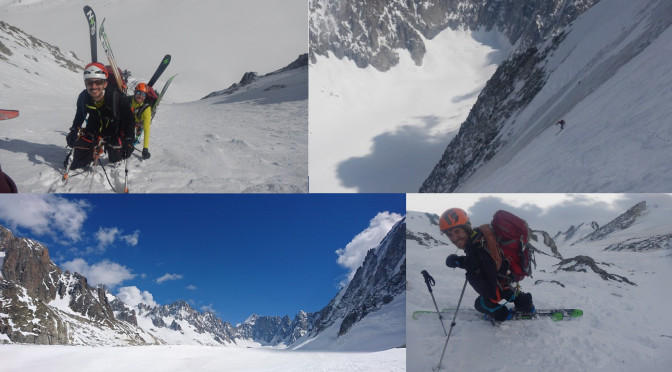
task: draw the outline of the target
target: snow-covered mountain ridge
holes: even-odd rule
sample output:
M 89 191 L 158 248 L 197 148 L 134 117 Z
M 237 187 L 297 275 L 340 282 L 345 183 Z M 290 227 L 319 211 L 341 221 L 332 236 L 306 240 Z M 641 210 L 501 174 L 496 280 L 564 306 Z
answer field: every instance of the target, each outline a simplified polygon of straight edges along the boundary
M 0 339 L 2 343 L 58 344 L 65 345 L 144 345 L 151 344 L 229 346 L 245 346 L 252 347 L 269 346 L 294 349 L 383 350 L 403 345 L 405 325 L 399 304 L 405 305 L 405 225 L 403 220 L 396 224 L 379 245 L 370 250 L 364 263 L 350 283 L 321 311 L 314 313 L 299 312 L 292 321 L 289 317 L 251 315 L 244 323 L 234 326 L 210 312 L 199 312 L 183 300 L 167 305 L 149 306 L 143 303 L 131 308 L 104 288 L 89 286 L 86 278 L 76 273 L 63 272 L 50 260 L 47 248 L 33 240 L 15 237 L 9 230 L 0 226 Z M 390 336 L 390 329 L 395 333 L 383 341 L 377 340 L 381 333 Z M 366 324 L 366 332 L 360 333 L 361 324 Z M 381 317 L 385 319 L 385 324 L 376 324 Z M 334 328 L 338 331 L 335 336 L 331 332 Z

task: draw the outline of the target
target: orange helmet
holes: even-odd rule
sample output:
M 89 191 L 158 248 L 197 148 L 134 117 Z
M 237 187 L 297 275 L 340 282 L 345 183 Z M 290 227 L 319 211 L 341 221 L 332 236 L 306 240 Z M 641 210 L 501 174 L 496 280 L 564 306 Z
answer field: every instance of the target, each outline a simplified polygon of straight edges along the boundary
M 451 228 L 470 225 L 469 217 L 467 215 L 465 211 L 459 208 L 452 208 L 443 212 L 439 220 L 439 227 L 441 232 L 444 233 Z
M 146 93 L 148 93 L 148 89 L 146 84 L 144 83 L 138 83 L 135 88 L 136 93 L 138 91 L 140 91 Z

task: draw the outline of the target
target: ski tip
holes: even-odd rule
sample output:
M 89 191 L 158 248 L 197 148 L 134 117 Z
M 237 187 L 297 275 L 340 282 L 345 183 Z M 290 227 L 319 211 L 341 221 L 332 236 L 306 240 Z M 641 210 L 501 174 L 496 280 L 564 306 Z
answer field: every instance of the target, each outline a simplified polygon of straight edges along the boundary
M 124 192 L 127 193 L 129 193 L 129 189 L 127 188 L 125 188 Z

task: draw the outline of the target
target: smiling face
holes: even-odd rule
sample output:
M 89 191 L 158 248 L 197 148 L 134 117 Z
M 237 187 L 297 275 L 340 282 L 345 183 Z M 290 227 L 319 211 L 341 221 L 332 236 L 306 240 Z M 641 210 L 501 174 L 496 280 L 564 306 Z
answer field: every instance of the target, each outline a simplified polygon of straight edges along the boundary
M 140 103 L 144 102 L 146 95 L 146 93 L 141 91 L 135 91 L 134 98 L 137 103 Z
M 455 227 L 446 231 L 446 235 L 449 237 L 450 241 L 454 244 L 460 249 L 465 249 L 467 242 L 469 237 L 466 231 L 463 227 Z
M 94 101 L 100 101 L 104 98 L 105 89 L 107 86 L 107 81 L 102 79 L 88 79 L 85 81 L 86 89 L 87 91 Z

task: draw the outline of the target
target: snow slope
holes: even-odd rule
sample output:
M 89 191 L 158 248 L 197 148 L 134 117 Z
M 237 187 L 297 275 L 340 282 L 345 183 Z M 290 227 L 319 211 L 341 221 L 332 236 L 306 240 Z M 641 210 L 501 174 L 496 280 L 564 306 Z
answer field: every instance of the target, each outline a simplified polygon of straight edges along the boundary
M 672 111 L 672 72 L 668 67 L 672 51 L 672 3 L 664 0 L 629 1 L 628 0 L 601 1 L 577 19 L 567 30 L 566 39 L 547 61 L 546 68 L 550 75 L 546 84 L 531 103 L 518 114 L 509 118 L 501 133 L 511 133 L 508 144 L 456 191 L 471 192 L 667 192 L 672 181 L 672 168 L 668 160 L 672 157 L 672 127 L 668 124 Z M 567 122 L 562 132 L 553 124 L 561 118 Z
M 670 234 L 668 222 L 672 216 L 672 205 L 651 206 L 645 216 L 627 229 L 613 234 L 603 240 L 571 246 L 557 241 L 559 252 L 566 258 L 582 255 L 592 256 L 600 267 L 612 274 L 619 275 L 636 284 L 604 280 L 589 269 L 585 272 L 556 271 L 559 259 L 540 254 L 536 254 L 537 266 L 532 278 L 522 280 L 522 290 L 532 293 L 537 308 L 562 307 L 576 307 L 584 310 L 585 315 L 580 319 L 555 323 L 546 319 L 505 323 L 496 328 L 473 313 L 473 304 L 477 294 L 467 286 L 442 365 L 445 370 L 512 371 L 577 371 L 581 370 L 602 371 L 668 371 L 672 361 L 669 351 L 672 346 L 672 323 L 668 310 L 672 303 L 666 293 L 666 284 L 672 273 L 672 252 L 669 244 L 648 252 L 620 252 L 602 251 L 610 244 L 632 238 L 653 236 L 664 232 Z M 407 229 L 419 237 L 427 233 L 429 245 L 422 245 L 411 239 L 407 240 L 408 271 L 407 340 L 408 371 L 427 371 L 437 366 L 446 340 L 437 316 L 432 314 L 413 321 L 411 316 L 414 310 L 433 310 L 434 306 L 420 271 L 425 269 L 437 280 L 433 290 L 439 308 L 453 308 L 457 306 L 464 279 L 464 271 L 445 267 L 445 258 L 452 253 L 461 254 L 423 213 L 409 212 L 407 216 Z M 451 312 L 444 320 L 447 330 L 453 317 Z M 534 226 L 533 221 L 528 221 L 532 229 L 544 229 Z
M 417 190 L 449 142 L 475 102 L 480 91 L 510 47 L 498 33 L 475 32 L 446 30 L 431 40 L 424 40 L 427 50 L 422 66 L 416 66 L 408 52 L 400 51 L 400 63 L 387 72 L 381 72 L 371 67 L 360 69 L 352 61 L 318 56 L 316 63 L 310 65 L 310 94 L 311 100 L 309 166 L 311 192 L 413 192 Z
M 150 144 L 151 159 L 144 161 L 137 150 L 128 160 L 128 185 L 131 193 L 273 192 L 308 192 L 308 137 L 307 130 L 308 108 L 308 72 L 305 68 L 268 76 L 228 96 L 219 96 L 193 102 L 172 104 L 175 93 L 180 91 L 180 84 L 190 84 L 178 75 L 168 91 L 152 124 Z M 65 137 L 74 117 L 76 97 L 83 88 L 81 74 L 58 66 L 54 57 L 46 49 L 19 42 L 13 36 L 3 34 L 0 39 L 12 52 L 7 61 L 0 60 L 1 107 L 21 110 L 20 118 L 2 122 L 0 138 L 0 159 L 3 169 L 16 183 L 20 193 L 110 192 L 123 190 L 125 173 L 124 162 L 108 166 L 106 156 L 102 161 L 110 183 L 99 166 L 95 173 L 75 171 L 65 187 L 60 179 L 64 171 L 63 162 L 69 151 L 65 146 Z M 161 88 L 167 78 L 180 71 L 171 64 L 155 87 Z M 273 68 L 279 69 L 292 62 L 298 55 Z M 69 55 L 73 62 L 81 67 L 86 64 Z M 135 76 L 130 79 L 148 80 L 150 71 L 146 77 Z M 211 91 L 201 91 L 203 97 Z
M 3 371 L 9 372 L 50 370 L 54 372 L 78 370 L 83 371 L 161 371 L 166 372 L 177 371 L 241 371 L 267 372 L 276 371 L 292 372 L 317 371 L 385 371 L 396 372 L 405 371 L 405 349 L 394 349 L 373 353 L 306 352 L 265 349 L 230 348 L 194 346 L 157 346 L 135 347 L 94 347 L 4 345 L 0 346 L 0 357 L 3 361 Z
M 292 350 L 311 351 L 327 350 L 343 352 L 369 352 L 392 349 L 401 347 L 405 338 L 406 326 L 404 314 L 406 307 L 406 294 L 401 294 L 388 304 L 377 311 L 370 313 L 359 321 L 344 335 L 338 336 L 341 322 L 336 322 L 315 337 L 303 342 L 299 340 L 296 345 L 291 346 Z

